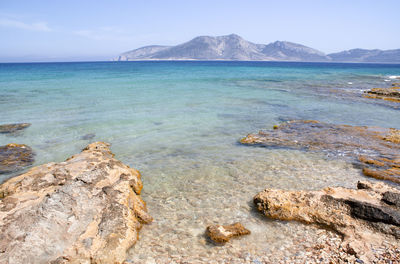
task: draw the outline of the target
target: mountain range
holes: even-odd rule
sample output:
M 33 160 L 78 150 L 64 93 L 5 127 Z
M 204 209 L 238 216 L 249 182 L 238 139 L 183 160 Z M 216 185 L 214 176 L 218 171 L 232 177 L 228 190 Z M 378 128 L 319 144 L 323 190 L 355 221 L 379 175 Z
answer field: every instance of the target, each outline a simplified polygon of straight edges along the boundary
M 250 42 L 235 34 L 214 37 L 212 36 L 200 36 L 180 45 L 172 46 L 151 45 L 143 47 L 120 54 L 115 60 L 120 61 L 151 60 L 212 60 L 245 61 L 293 61 L 316 62 L 366 62 L 389 63 L 400 63 L 400 49 L 390 50 L 378 50 L 354 49 L 330 54 L 326 54 L 317 50 L 300 44 L 284 41 L 278 41 L 268 44 L 257 44 Z

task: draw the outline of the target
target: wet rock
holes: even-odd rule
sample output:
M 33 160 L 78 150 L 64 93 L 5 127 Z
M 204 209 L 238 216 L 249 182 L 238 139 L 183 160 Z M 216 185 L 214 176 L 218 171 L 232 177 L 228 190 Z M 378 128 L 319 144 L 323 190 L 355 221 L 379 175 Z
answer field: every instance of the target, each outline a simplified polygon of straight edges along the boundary
M 0 202 L 0 263 L 121 263 L 125 260 L 126 252 L 138 239 L 138 232 L 143 223 L 149 223 L 152 219 L 147 213 L 145 204 L 140 195 L 142 186 L 139 172 L 116 160 L 107 143 L 98 142 L 88 145 L 81 153 L 68 158 L 65 162 L 45 164 L 31 169 L 26 173 L 8 180 L 0 186 L 0 193 L 2 198 Z
M 394 188 L 382 183 L 359 182 L 358 187 L 362 188 L 356 190 L 339 187 L 333 188 L 328 188 L 318 191 L 291 191 L 271 189 L 267 189 L 260 193 L 254 197 L 254 202 L 258 210 L 259 210 L 268 217 L 281 220 L 293 220 L 317 225 L 337 232 L 343 235 L 343 248 L 349 248 L 358 258 L 369 263 L 372 252 L 371 247 L 382 243 L 387 240 L 391 239 L 398 242 L 400 238 L 400 209 L 382 202 L 389 193 L 400 195 L 400 190 Z
M 91 139 L 95 138 L 96 135 L 94 133 L 90 133 L 88 134 L 87 134 L 81 137 L 81 140 L 93 140 Z
M 382 201 L 390 205 L 395 205 L 395 206 L 400 208 L 400 194 L 398 193 L 387 191 L 389 192 L 385 192 L 382 197 Z
M 34 160 L 34 153 L 30 147 L 26 145 L 22 144 L 9 144 L 4 146 L 0 146 L 0 174 L 14 172 L 22 169 L 33 164 Z
M 336 125 L 320 122 L 313 120 L 293 120 L 274 126 L 272 130 L 261 131 L 257 134 L 250 134 L 240 141 L 242 144 L 269 147 L 280 146 L 299 149 L 324 152 L 329 155 L 346 159 L 351 162 L 356 163 L 363 167 L 363 173 L 367 176 L 373 177 L 377 179 L 389 180 L 400 184 L 400 130 L 392 128 L 369 127 L 363 126 Z
M 26 128 L 30 126 L 32 124 L 28 123 L 17 123 L 15 124 L 6 124 L 0 125 L 0 133 L 12 133 Z
M 235 224 L 227 225 L 214 225 L 208 226 L 206 230 L 206 234 L 210 237 L 210 239 L 217 243 L 225 243 L 227 242 L 233 237 L 239 236 L 246 235 L 250 234 L 250 231 L 244 227 L 241 223 L 233 223 Z
M 367 94 L 363 97 L 369 98 L 376 99 L 381 99 L 389 101 L 398 102 L 400 102 L 400 87 L 396 87 L 394 86 L 390 88 L 374 88 L 365 92 Z

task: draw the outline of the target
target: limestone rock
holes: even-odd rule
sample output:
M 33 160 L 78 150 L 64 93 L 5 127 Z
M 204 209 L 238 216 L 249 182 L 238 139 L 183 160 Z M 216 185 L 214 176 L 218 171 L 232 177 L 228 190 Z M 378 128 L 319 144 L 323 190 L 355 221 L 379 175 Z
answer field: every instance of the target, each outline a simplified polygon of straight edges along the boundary
M 274 126 L 272 130 L 261 131 L 257 134 L 250 134 L 239 142 L 243 144 L 261 146 L 265 147 L 280 146 L 299 149 L 324 152 L 329 155 L 346 159 L 351 162 L 356 163 L 363 167 L 363 171 L 365 175 L 379 179 L 400 183 L 400 130 L 392 128 L 340 125 L 325 123 L 313 120 L 293 120 Z
M 254 202 L 258 210 L 270 218 L 282 220 L 294 220 L 306 223 L 313 224 L 329 229 L 334 230 L 343 235 L 344 239 L 344 248 L 349 248 L 358 257 L 368 262 L 371 246 L 391 239 L 398 242 L 400 238 L 400 208 L 397 204 L 397 200 L 400 194 L 400 190 L 394 188 L 382 183 L 359 182 L 357 190 L 339 187 L 335 188 L 328 188 L 318 191 L 290 191 L 271 189 L 266 189 L 254 197 Z
M 246 235 L 250 234 L 251 232 L 247 229 L 240 223 L 233 223 L 235 224 L 227 225 L 214 225 L 208 226 L 206 232 L 209 237 L 215 242 L 220 243 L 225 243 L 229 241 L 232 237 Z
M 365 92 L 367 94 L 363 97 L 369 98 L 376 99 L 381 99 L 389 101 L 398 102 L 400 102 L 400 87 L 396 87 L 394 86 L 390 88 L 374 88 Z
M 115 159 L 107 143 L 97 142 L 89 145 L 79 154 L 75 155 L 60 163 L 49 163 L 33 168 L 26 173 L 8 180 L 0 186 L 0 223 L 0 263 L 8 263 L 13 264 L 24 263 L 121 263 L 125 260 L 126 252 L 138 239 L 138 232 L 143 223 L 148 223 L 153 220 L 147 213 L 145 203 L 140 197 L 142 186 L 139 172 L 127 166 Z
M 0 146 L 0 174 L 12 172 L 20 170 L 26 167 L 31 165 L 34 161 L 34 153 L 30 147 L 26 145 L 22 144 L 8 144 L 4 146 Z
M 12 133 L 26 128 L 30 126 L 32 124 L 28 123 L 17 123 L 15 124 L 6 124 L 0 125 L 0 133 Z

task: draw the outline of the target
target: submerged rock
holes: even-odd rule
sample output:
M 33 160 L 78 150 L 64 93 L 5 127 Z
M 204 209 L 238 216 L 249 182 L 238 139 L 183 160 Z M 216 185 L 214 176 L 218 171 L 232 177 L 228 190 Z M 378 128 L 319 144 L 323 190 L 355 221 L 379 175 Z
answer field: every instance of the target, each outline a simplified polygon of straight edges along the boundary
M 64 162 L 46 164 L 33 168 L 26 173 L 11 179 L 0 185 L 0 253 L 0 263 L 121 263 L 125 260 L 126 252 L 138 239 L 138 232 L 143 223 L 148 223 L 153 220 L 147 212 L 145 203 L 140 196 L 142 185 L 139 172 L 114 159 L 107 143 L 97 142 L 89 145 L 80 153 L 69 158 Z
M 26 128 L 30 126 L 32 124 L 28 123 L 17 123 L 15 124 L 6 124 L 0 125 L 0 133 L 12 133 Z
M 247 229 L 240 223 L 233 223 L 235 224 L 227 225 L 216 225 L 208 226 L 206 230 L 206 234 L 210 237 L 210 239 L 217 243 L 225 243 L 227 242 L 233 237 L 245 235 L 252 233 Z
M 389 101 L 398 102 L 400 103 L 400 87 L 396 87 L 394 86 L 390 88 L 374 88 L 365 92 L 367 94 L 363 97 L 369 98 L 376 99 L 381 99 Z
M 88 134 L 87 134 L 81 137 L 81 140 L 93 140 L 91 139 L 95 138 L 96 135 L 94 133 L 90 133 Z
M 333 156 L 340 157 L 359 164 L 363 167 L 363 171 L 365 175 L 379 179 L 390 180 L 400 184 L 400 130 L 392 128 L 340 125 L 329 124 L 313 120 L 293 120 L 274 126 L 273 130 L 261 131 L 257 134 L 250 134 L 240 141 L 242 144 L 253 145 L 268 147 L 280 146 L 313 151 L 320 151 Z
M 0 146 L 0 174 L 14 172 L 22 169 L 33 164 L 34 160 L 34 153 L 30 147 L 26 145 L 22 144 L 8 144 L 4 146 Z
M 281 220 L 293 220 L 317 225 L 328 229 L 332 229 L 344 236 L 343 247 L 348 249 L 353 254 L 365 261 L 369 262 L 372 255 L 371 247 L 382 243 L 391 240 L 399 246 L 400 232 L 400 208 L 396 203 L 400 194 L 400 190 L 381 183 L 359 182 L 357 190 L 338 187 L 336 188 L 328 188 L 318 191 L 291 191 L 271 189 L 266 189 L 254 197 L 254 202 L 258 210 L 268 217 Z

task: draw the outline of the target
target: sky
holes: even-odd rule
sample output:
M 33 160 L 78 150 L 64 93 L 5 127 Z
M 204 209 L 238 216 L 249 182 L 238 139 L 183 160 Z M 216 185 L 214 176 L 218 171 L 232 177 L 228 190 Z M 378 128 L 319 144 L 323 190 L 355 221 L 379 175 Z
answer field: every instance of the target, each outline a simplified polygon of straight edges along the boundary
M 378 49 L 400 49 L 400 0 L 337 0 L 333 1 L 323 0 L 208 0 L 148 0 L 144 1 L 124 0 L 0 0 L 0 62 L 27 61 L 74 61 L 109 60 L 123 52 L 147 45 L 175 45 L 188 41 L 196 36 L 205 35 L 217 36 L 234 33 L 251 42 L 265 44 L 278 40 L 283 40 L 298 43 L 329 53 L 355 48 Z

